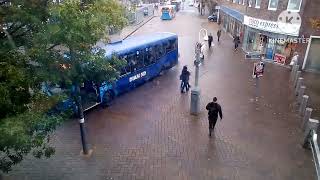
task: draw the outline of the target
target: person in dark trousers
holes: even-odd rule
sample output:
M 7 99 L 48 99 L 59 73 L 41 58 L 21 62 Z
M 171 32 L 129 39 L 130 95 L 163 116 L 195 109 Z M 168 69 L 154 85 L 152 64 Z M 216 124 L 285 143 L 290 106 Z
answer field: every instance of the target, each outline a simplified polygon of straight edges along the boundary
M 186 91 L 189 91 L 190 86 L 191 87 L 189 83 L 189 79 L 190 73 L 187 68 L 187 66 L 184 66 L 182 72 L 180 76 L 181 84 L 180 89 L 181 87 L 181 93 L 184 93 L 184 89 L 186 89 Z
M 206 108 L 208 111 L 209 128 L 209 135 L 211 138 L 211 133 L 215 126 L 218 118 L 218 116 L 219 114 L 221 121 L 223 116 L 222 113 L 222 111 L 221 106 L 217 103 L 217 99 L 215 96 L 213 99 L 213 102 L 208 103 L 206 107 Z
M 234 38 L 234 47 L 236 52 L 238 49 L 238 48 L 240 41 L 240 37 L 237 35 L 235 35 Z
M 210 50 L 213 40 L 213 37 L 211 33 L 208 35 L 208 44 Z
M 221 35 L 221 31 L 220 28 L 217 32 L 217 34 L 218 42 L 219 42 Z

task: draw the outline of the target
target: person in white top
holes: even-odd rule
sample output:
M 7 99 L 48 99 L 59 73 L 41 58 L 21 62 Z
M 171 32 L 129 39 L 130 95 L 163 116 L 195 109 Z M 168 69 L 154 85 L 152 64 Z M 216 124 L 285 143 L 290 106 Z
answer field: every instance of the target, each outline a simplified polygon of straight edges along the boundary
M 298 64 L 298 60 L 299 56 L 297 52 L 294 52 L 292 59 L 291 58 L 290 66 L 293 67 L 293 66 Z

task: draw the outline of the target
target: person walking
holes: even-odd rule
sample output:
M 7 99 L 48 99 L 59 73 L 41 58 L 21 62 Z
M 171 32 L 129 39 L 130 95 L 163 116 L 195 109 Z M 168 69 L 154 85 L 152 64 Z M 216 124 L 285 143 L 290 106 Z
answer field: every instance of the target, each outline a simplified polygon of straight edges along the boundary
M 240 39 L 238 35 L 235 35 L 234 38 L 234 50 L 237 51 L 238 50 L 239 42 L 240 44 Z
M 213 40 L 213 37 L 211 33 L 208 35 L 208 44 L 210 50 Z
M 181 83 L 180 87 L 181 89 L 181 93 L 184 93 L 184 89 L 186 89 L 186 91 L 189 91 L 190 86 L 191 87 L 189 83 L 190 72 L 188 71 L 187 66 L 184 66 L 182 72 L 180 76 Z
M 211 138 L 211 134 L 215 127 L 218 117 L 219 114 L 221 121 L 223 116 L 222 114 L 222 110 L 221 106 L 217 103 L 217 97 L 214 97 L 212 102 L 211 102 L 207 104 L 206 108 L 208 111 L 209 128 L 209 135 Z
M 217 34 L 218 42 L 219 42 L 221 35 L 221 31 L 220 28 L 217 32 Z

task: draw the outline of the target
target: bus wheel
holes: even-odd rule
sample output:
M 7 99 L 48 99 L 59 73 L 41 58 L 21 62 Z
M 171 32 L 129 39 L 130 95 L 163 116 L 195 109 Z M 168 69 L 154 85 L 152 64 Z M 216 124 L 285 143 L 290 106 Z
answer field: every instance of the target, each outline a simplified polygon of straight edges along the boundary
M 103 101 L 102 104 L 103 108 L 110 106 L 112 101 L 113 101 L 114 97 L 113 93 L 111 91 L 107 91 L 107 93 L 106 91 L 103 97 Z

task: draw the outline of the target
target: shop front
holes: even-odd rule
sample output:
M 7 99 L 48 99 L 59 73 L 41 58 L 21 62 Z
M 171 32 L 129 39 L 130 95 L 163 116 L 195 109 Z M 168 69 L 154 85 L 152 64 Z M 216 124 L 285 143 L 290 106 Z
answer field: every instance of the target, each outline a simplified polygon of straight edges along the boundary
M 258 53 L 262 55 L 268 61 L 277 63 L 285 65 L 289 64 L 292 56 L 297 46 L 298 42 L 294 41 L 299 32 L 299 31 L 293 33 L 291 32 L 289 33 L 279 29 L 277 22 L 268 21 L 250 17 L 246 16 L 245 15 L 244 20 L 245 29 L 244 27 L 244 37 L 242 45 L 243 50 L 248 53 Z
M 232 36 L 239 35 L 241 38 L 241 36 L 243 33 L 243 23 L 242 25 L 243 19 L 243 14 L 230 8 L 223 6 L 222 7 L 221 5 L 220 10 L 221 26 L 223 27 L 224 31 L 228 32 Z
M 320 36 L 311 36 L 310 38 L 310 42 L 309 40 L 308 45 L 306 53 L 304 60 L 303 67 L 304 70 L 315 72 L 320 72 Z

